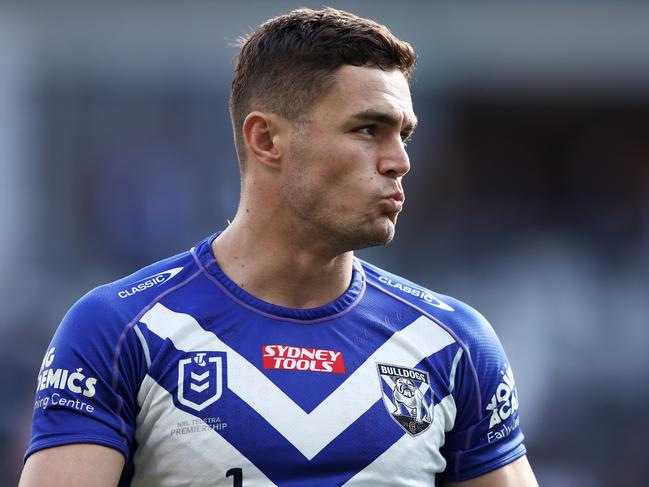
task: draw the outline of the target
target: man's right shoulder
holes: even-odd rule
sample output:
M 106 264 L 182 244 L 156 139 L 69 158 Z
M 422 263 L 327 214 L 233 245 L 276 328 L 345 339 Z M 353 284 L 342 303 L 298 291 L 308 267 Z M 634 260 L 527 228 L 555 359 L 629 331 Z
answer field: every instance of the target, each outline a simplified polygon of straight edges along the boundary
M 123 319 L 132 316 L 183 285 L 189 278 L 201 271 L 189 250 L 144 267 L 131 274 L 112 282 L 101 285 L 91 290 L 77 301 L 71 310 L 85 310 L 93 314 L 100 312 L 105 319 L 107 313 Z
M 25 457 L 42 449 L 76 443 L 92 443 L 119 450 L 128 460 L 132 447 L 133 419 L 137 411 L 137 392 L 147 371 L 151 343 L 146 341 L 138 324 L 143 314 L 158 302 L 176 290 L 180 290 L 202 272 L 191 250 L 152 264 L 116 281 L 97 287 L 78 300 L 68 311 L 59 324 L 49 344 L 39 372 L 32 431 L 32 440 Z

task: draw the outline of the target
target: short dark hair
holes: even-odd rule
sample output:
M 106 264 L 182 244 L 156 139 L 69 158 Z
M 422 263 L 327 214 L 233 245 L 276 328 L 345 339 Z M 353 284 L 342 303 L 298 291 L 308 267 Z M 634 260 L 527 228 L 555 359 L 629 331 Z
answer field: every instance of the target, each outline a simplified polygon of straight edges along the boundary
M 300 8 L 267 21 L 250 34 L 239 39 L 240 51 L 236 58 L 229 106 L 238 157 L 242 168 L 246 157 L 242 129 L 245 118 L 252 111 L 258 109 L 275 113 L 291 121 L 307 116 L 311 109 L 333 84 L 335 71 L 343 65 L 372 66 L 387 70 L 399 69 L 409 81 L 414 69 L 416 57 L 412 45 L 395 37 L 386 26 L 341 10 L 326 8 L 319 10 Z

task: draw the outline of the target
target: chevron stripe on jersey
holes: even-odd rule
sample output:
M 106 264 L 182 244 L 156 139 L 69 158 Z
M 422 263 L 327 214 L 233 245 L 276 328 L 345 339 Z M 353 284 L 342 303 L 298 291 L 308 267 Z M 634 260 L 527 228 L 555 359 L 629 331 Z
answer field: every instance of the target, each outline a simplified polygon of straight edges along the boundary
M 158 487 L 187 485 L 188 478 L 197 483 L 196 474 L 200 474 L 206 485 L 232 487 L 232 480 L 225 478 L 223 465 L 239 465 L 246 474 L 246 485 L 268 487 L 276 485 L 242 454 L 219 435 L 207 429 L 192 436 L 192 453 L 175 448 L 173 443 L 167 440 L 168 432 L 179 423 L 193 421 L 195 417 L 174 407 L 171 395 L 147 375 L 143 383 L 139 396 L 142 409 L 157 418 L 156 422 L 147 421 L 144 414 L 139 414 L 136 438 L 140 447 L 135 456 L 135 462 L 138 466 L 132 485 L 138 487 Z M 434 478 L 436 472 L 444 468 L 445 462 L 439 453 L 431 455 L 432 445 L 441 443 L 444 429 L 443 424 L 437 424 L 433 427 L 435 438 L 420 436 L 413 438 L 405 435 L 371 463 L 342 485 L 358 487 L 377 486 L 394 486 L 395 465 L 399 465 L 398 480 L 409 487 L 430 487 L 430 482 L 421 482 L 422 472 L 427 472 L 427 478 Z M 436 406 L 435 422 L 452 423 L 456 410 L 453 398 L 449 395 Z M 160 476 L 161 466 L 174 465 L 164 476 Z M 443 420 L 438 412 L 443 410 Z
M 395 334 L 380 347 L 331 394 L 308 414 L 254 366 L 212 333 L 204 330 L 194 318 L 187 314 L 175 312 L 158 303 L 139 320 L 161 339 L 170 339 L 177 351 L 226 352 L 228 364 L 228 387 L 302 454 L 307 460 L 311 460 L 369 409 L 378 403 L 382 408 L 382 391 L 376 371 L 376 362 L 396 362 L 405 367 L 414 367 L 427 357 L 454 342 L 453 338 L 443 329 L 423 315 Z M 437 432 L 433 435 L 428 435 L 426 442 L 433 443 L 426 448 L 428 462 L 443 463 L 441 456 L 435 453 L 443 442 L 443 431 L 451 429 L 455 415 L 454 402 L 451 398 L 442 405 L 437 405 L 435 409 Z M 148 410 L 147 406 L 151 401 L 141 391 L 139 399 L 143 421 L 137 430 L 150 431 L 162 410 Z M 136 470 L 143 459 L 136 457 Z M 399 447 L 390 455 L 398 455 Z M 173 444 L 174 439 L 169 436 L 168 441 Z M 360 395 L 355 391 L 364 391 Z M 139 445 L 144 440 L 138 439 Z

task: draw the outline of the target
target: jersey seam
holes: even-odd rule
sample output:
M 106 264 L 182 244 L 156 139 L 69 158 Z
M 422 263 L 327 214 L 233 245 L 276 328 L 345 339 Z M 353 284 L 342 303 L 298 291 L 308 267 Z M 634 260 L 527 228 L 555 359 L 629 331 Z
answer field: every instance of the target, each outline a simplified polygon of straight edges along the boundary
M 474 364 L 468 347 L 455 333 L 451 328 L 432 315 L 418 306 L 400 297 L 385 289 L 381 286 L 367 279 L 367 283 L 383 293 L 412 308 L 421 313 L 446 331 L 458 344 L 464 351 L 470 366 L 477 394 L 478 416 L 479 420 L 483 419 L 482 408 L 482 402 L 481 391 L 476 368 Z
M 120 433 L 125 436 L 126 434 L 126 426 L 125 422 L 121 416 L 121 411 L 123 407 L 124 400 L 122 399 L 121 395 L 117 393 L 117 386 L 119 371 L 119 366 L 118 362 L 122 347 L 130 330 L 135 327 L 143 315 L 147 312 L 156 304 L 165 297 L 181 288 L 201 274 L 200 269 L 180 283 L 164 291 L 155 297 L 138 312 L 133 319 L 124 326 L 117 343 L 113 357 L 111 384 L 111 388 L 116 394 L 118 398 L 118 404 L 116 410 L 116 414 L 120 421 Z
M 148 345 L 144 336 L 140 328 L 136 324 L 133 329 L 137 336 L 139 340 L 143 350 L 148 370 L 151 365 L 150 351 Z

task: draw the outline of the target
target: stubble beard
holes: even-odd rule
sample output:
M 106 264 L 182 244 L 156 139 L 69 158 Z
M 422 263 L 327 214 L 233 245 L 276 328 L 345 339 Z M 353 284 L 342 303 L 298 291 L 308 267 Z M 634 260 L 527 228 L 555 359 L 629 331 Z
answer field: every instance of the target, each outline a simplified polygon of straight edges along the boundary
M 347 215 L 336 215 L 323 210 L 320 197 L 326 198 L 326 195 L 309 195 L 304 188 L 298 188 L 291 199 L 291 205 L 300 222 L 298 232 L 305 239 L 324 249 L 332 255 L 339 255 L 346 252 L 372 247 L 384 245 L 391 242 L 395 234 L 396 216 L 388 217 L 388 215 L 367 214 L 354 217 Z
M 355 222 L 351 221 L 346 226 L 346 235 L 348 235 L 347 247 L 351 250 L 357 250 L 389 244 L 393 239 L 395 234 L 396 216 L 391 218 L 386 215 L 367 215 Z
M 388 244 L 394 238 L 397 215 L 378 214 L 370 212 L 350 218 L 349 214 L 337 215 L 333 212 L 327 211 L 328 205 L 321 204 L 327 201 L 328 195 L 317 186 L 309 186 L 307 176 L 310 153 L 302 146 L 303 142 L 297 142 L 291 147 L 291 156 L 294 166 L 291 177 L 284 181 L 282 191 L 286 200 L 296 218 L 296 238 L 317 242 L 316 246 L 324 248 L 333 255 L 339 255 L 346 252 Z M 301 135 L 296 131 L 294 141 Z
M 395 233 L 394 223 L 386 221 L 379 227 L 375 217 L 367 217 L 360 220 L 347 219 L 334 221 L 312 217 L 309 221 L 313 223 L 310 234 L 312 239 L 317 239 L 330 249 L 332 254 L 339 255 L 346 252 L 384 245 L 392 241 Z

